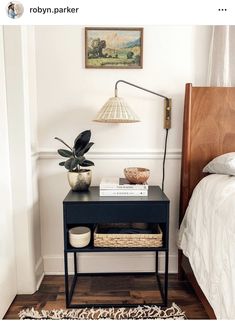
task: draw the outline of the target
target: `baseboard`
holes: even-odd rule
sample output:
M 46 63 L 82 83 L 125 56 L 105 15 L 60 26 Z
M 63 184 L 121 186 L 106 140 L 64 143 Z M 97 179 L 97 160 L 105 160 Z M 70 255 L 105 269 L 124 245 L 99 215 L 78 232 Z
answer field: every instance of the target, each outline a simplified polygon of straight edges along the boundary
M 155 272 L 155 254 L 152 252 L 130 252 L 125 253 L 121 253 L 83 253 L 79 254 L 78 261 L 78 266 L 79 272 L 95 273 L 108 272 L 114 272 L 118 273 L 127 272 Z M 64 274 L 64 260 L 63 255 L 47 255 L 43 257 L 44 265 L 44 271 L 45 275 L 60 275 Z M 177 266 L 178 260 L 177 255 L 169 255 L 169 273 L 177 273 Z M 164 272 L 164 254 L 160 253 L 159 256 L 159 272 Z M 73 257 L 71 253 L 68 260 L 69 272 L 71 275 L 73 272 Z
M 36 283 L 36 290 L 38 290 L 43 279 L 44 275 L 44 268 L 43 259 L 41 256 L 35 266 Z

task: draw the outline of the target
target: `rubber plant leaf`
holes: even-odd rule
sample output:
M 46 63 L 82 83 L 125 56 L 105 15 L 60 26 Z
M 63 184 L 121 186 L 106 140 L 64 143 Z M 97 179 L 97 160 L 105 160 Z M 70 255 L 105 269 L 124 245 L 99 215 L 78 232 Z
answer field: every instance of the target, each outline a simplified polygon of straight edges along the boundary
M 77 157 L 82 156 L 89 151 L 89 150 L 92 146 L 93 145 L 95 144 L 93 142 L 89 142 L 83 149 L 77 152 L 75 152 Z
M 66 143 L 61 139 L 57 137 L 55 137 L 53 138 L 59 141 L 69 148 L 71 150 L 73 149 Z
M 74 158 L 69 158 L 65 163 L 64 165 L 66 169 L 70 171 L 71 169 L 71 164 Z
M 85 159 L 82 163 L 83 164 L 79 164 L 84 167 L 93 166 L 94 164 L 92 161 L 88 160 Z
M 62 149 L 58 149 L 58 154 L 59 154 L 64 157 L 68 157 L 67 158 L 72 156 L 72 152 L 68 150 Z
M 81 132 L 75 140 L 74 142 L 74 146 L 75 154 L 77 155 L 79 151 L 80 151 L 86 147 L 90 140 L 91 136 L 91 132 L 90 130 L 86 130 L 86 131 Z

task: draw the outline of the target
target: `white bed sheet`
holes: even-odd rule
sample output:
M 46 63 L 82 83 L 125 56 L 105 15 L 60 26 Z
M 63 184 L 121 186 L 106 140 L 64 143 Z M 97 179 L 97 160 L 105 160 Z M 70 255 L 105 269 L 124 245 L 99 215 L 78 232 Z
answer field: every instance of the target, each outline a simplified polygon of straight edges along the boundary
M 211 174 L 200 181 L 195 188 L 187 209 L 186 214 L 180 227 L 178 244 L 188 258 L 198 283 L 208 300 L 214 310 L 215 314 L 218 319 L 235 319 L 235 177 L 226 175 Z

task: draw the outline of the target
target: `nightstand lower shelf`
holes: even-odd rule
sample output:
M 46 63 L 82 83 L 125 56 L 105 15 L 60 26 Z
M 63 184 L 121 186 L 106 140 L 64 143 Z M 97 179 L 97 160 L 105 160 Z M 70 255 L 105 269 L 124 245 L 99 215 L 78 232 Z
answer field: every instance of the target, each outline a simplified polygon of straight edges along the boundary
M 68 249 L 64 251 L 69 253 L 78 252 L 76 253 L 88 252 L 146 252 L 144 251 L 153 252 L 165 251 L 168 249 L 165 247 L 148 247 L 150 248 L 142 247 L 121 247 L 116 248 L 114 247 L 100 247 L 89 246 L 82 248 L 78 248 L 68 247 Z

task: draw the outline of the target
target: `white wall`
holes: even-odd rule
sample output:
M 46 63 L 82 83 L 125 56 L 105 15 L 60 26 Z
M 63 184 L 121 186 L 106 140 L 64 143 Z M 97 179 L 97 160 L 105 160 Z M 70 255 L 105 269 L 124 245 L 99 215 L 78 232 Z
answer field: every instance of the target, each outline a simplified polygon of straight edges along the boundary
M 171 97 L 173 101 L 172 127 L 170 131 L 167 157 L 166 192 L 171 201 L 170 234 L 170 272 L 177 272 L 177 258 L 176 235 L 178 223 L 178 211 L 182 130 L 184 91 L 185 83 L 191 82 L 195 85 L 206 85 L 207 60 L 211 27 L 181 26 L 144 26 L 144 66 L 142 70 L 93 70 L 84 68 L 84 28 L 77 26 L 37 26 L 35 30 L 36 34 L 36 47 L 38 122 L 39 145 L 41 234 L 45 273 L 63 273 L 62 201 L 69 189 L 64 169 L 58 166 L 59 159 L 55 151 L 61 145 L 52 138 L 58 135 L 70 144 L 78 133 L 86 129 L 92 129 L 92 139 L 95 143 L 93 150 L 89 152 L 89 156 L 95 163 L 93 170 L 93 185 L 98 185 L 102 175 L 122 175 L 123 168 L 129 166 L 141 166 L 151 168 L 151 177 L 149 183 L 160 185 L 164 138 L 163 121 L 163 101 L 155 96 L 121 84 L 118 93 L 125 98 L 143 121 L 135 124 L 98 124 L 91 121 L 99 109 L 113 93 L 115 81 L 123 79 Z M 154 266 L 153 253 L 115 254 L 82 254 L 81 270 L 131 270 L 135 271 L 152 270 Z

